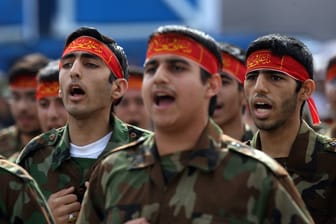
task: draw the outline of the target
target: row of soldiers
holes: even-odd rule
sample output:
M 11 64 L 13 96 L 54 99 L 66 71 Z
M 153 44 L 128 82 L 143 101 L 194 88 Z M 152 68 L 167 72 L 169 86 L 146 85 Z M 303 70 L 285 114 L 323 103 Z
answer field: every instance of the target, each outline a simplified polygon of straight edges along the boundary
M 50 126 L 39 135 L 32 128 L 28 133 L 34 138 L 15 147 L 21 151 L 12 158 L 18 165 L 2 159 L 8 185 L 0 197 L 0 221 L 14 223 L 126 223 L 130 224 L 165 223 L 336 223 L 336 170 L 333 166 L 336 160 L 335 141 L 314 131 L 303 119 L 303 106 L 307 103 L 314 125 L 320 122 L 312 95 L 316 85 L 313 79 L 313 58 L 308 48 L 298 39 L 283 34 L 272 34 L 261 37 L 251 42 L 246 52 L 229 44 L 219 43 L 203 31 L 184 26 L 166 25 L 158 28 L 149 37 L 142 79 L 134 84 L 128 83 L 130 69 L 125 52 L 116 41 L 102 34 L 96 28 L 80 27 L 67 37 L 62 55 L 57 63 L 57 79 L 37 88 L 36 97 L 39 106 L 46 106 L 46 101 L 39 103 L 48 96 L 58 97 L 66 112 L 64 126 L 56 129 Z M 139 120 L 125 122 L 119 119 L 127 113 L 118 106 L 127 105 L 125 96 L 128 86 L 141 91 L 143 105 L 149 118 L 141 129 Z M 21 101 L 23 97 L 35 102 L 35 93 L 20 93 L 21 87 L 33 89 L 37 79 L 26 74 L 9 82 L 12 91 L 11 100 Z M 249 126 L 243 122 L 243 116 L 247 111 L 253 120 Z M 31 123 L 31 117 L 21 115 L 22 126 Z

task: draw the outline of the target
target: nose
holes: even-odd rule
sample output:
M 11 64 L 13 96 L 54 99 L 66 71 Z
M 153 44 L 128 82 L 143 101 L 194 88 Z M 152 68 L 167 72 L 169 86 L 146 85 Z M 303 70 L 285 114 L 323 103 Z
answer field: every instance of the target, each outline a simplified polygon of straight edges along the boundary
M 154 82 L 159 83 L 163 83 L 168 81 L 167 70 L 166 70 L 164 65 L 159 65 L 156 70 L 154 76 Z
M 266 77 L 267 78 L 265 74 L 261 73 L 260 72 L 256 79 L 254 88 L 256 92 L 262 93 L 267 92 L 267 87 L 266 83 L 267 81 Z
M 79 60 L 77 58 L 73 63 L 73 64 L 70 70 L 70 77 L 73 79 L 77 78 L 77 79 L 81 77 L 81 65 Z

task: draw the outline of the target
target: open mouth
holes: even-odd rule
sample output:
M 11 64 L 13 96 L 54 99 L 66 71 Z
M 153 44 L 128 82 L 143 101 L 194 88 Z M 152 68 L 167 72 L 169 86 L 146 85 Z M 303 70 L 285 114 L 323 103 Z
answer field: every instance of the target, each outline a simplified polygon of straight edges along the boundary
M 85 93 L 83 89 L 78 86 L 72 86 L 70 89 L 70 94 L 71 96 L 84 95 Z
M 170 95 L 160 94 L 158 94 L 154 96 L 154 101 L 155 105 L 159 106 L 166 105 L 173 103 L 175 101 L 175 97 L 174 97 Z
M 272 105 L 264 102 L 257 102 L 254 104 L 254 108 L 258 110 L 268 110 L 272 109 Z

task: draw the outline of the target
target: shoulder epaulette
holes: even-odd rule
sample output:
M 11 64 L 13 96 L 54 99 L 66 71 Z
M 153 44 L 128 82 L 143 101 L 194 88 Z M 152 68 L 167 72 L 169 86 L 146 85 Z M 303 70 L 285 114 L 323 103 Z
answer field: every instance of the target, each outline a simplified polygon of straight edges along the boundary
M 17 159 L 17 163 L 19 163 L 25 158 L 33 152 L 45 146 L 49 146 L 54 145 L 57 141 L 58 137 L 62 134 L 63 130 L 63 128 L 58 128 L 60 129 L 53 129 L 47 132 L 41 134 L 35 137 L 31 140 L 29 142 L 24 148 L 21 152 Z
M 114 149 L 109 151 L 103 155 L 102 156 L 100 159 L 106 158 L 109 155 L 119 151 L 126 150 L 129 148 L 131 148 L 136 147 L 136 146 L 141 144 L 146 140 L 148 136 L 143 136 L 141 137 L 136 140 L 126 144 L 120 146 L 115 148 Z
M 275 174 L 278 176 L 288 176 L 288 172 L 277 162 L 272 158 L 261 151 L 253 148 L 237 140 L 223 134 L 222 139 L 223 141 L 226 145 L 227 149 L 243 155 L 254 159 L 257 160 L 263 164 L 268 168 Z
M 11 162 L 5 159 L 0 159 L 0 168 L 10 174 L 19 178 L 23 180 L 30 181 L 32 180 L 32 178 L 28 173 L 28 172 L 18 165 Z

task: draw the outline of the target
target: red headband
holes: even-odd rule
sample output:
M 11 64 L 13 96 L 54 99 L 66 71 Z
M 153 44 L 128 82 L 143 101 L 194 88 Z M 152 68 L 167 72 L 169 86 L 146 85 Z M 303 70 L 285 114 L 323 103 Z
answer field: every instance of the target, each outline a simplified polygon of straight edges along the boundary
M 128 81 L 128 89 L 130 89 L 141 90 L 142 84 L 142 78 L 137 76 L 134 76 L 130 75 Z
M 288 75 L 294 79 L 304 82 L 305 80 L 310 79 L 309 75 L 307 71 L 303 65 L 293 58 L 287 55 L 281 56 L 274 55 L 270 50 L 259 50 L 252 53 L 247 59 L 247 69 L 246 74 L 247 74 L 253 71 L 264 69 L 272 70 L 281 72 Z M 314 101 L 312 97 L 307 100 L 313 123 L 314 124 L 319 124 L 320 122 L 319 115 Z
M 36 76 L 26 75 L 22 75 L 16 78 L 11 82 L 10 82 L 9 86 L 12 88 L 36 88 L 37 84 Z
M 227 73 L 234 77 L 235 78 L 242 84 L 244 83 L 245 78 L 246 68 L 242 62 L 241 62 L 231 55 L 224 52 L 222 52 L 222 60 L 223 64 L 222 71 Z
M 196 41 L 190 38 L 180 34 L 160 34 L 153 37 L 148 45 L 148 48 L 146 56 L 147 59 L 153 56 L 163 54 L 175 54 L 180 56 L 185 57 L 194 61 L 211 74 L 216 74 L 219 70 L 219 65 L 217 61 L 215 56 L 206 48 Z
M 46 82 L 42 82 L 38 83 L 37 88 L 36 99 L 38 100 L 44 97 L 55 96 L 57 97 L 58 96 L 59 88 L 59 82 L 57 81 L 48 82 L 50 81 Z
M 336 78 L 336 64 L 332 65 L 327 71 L 326 78 L 327 81 L 333 80 L 332 79 Z
M 113 52 L 103 43 L 92 37 L 86 36 L 81 36 L 73 41 L 67 46 L 62 55 L 62 57 L 63 57 L 68 54 L 77 51 L 86 51 L 91 53 L 97 56 L 102 59 L 105 63 L 116 76 L 118 78 L 124 78 L 121 66 L 118 60 Z

